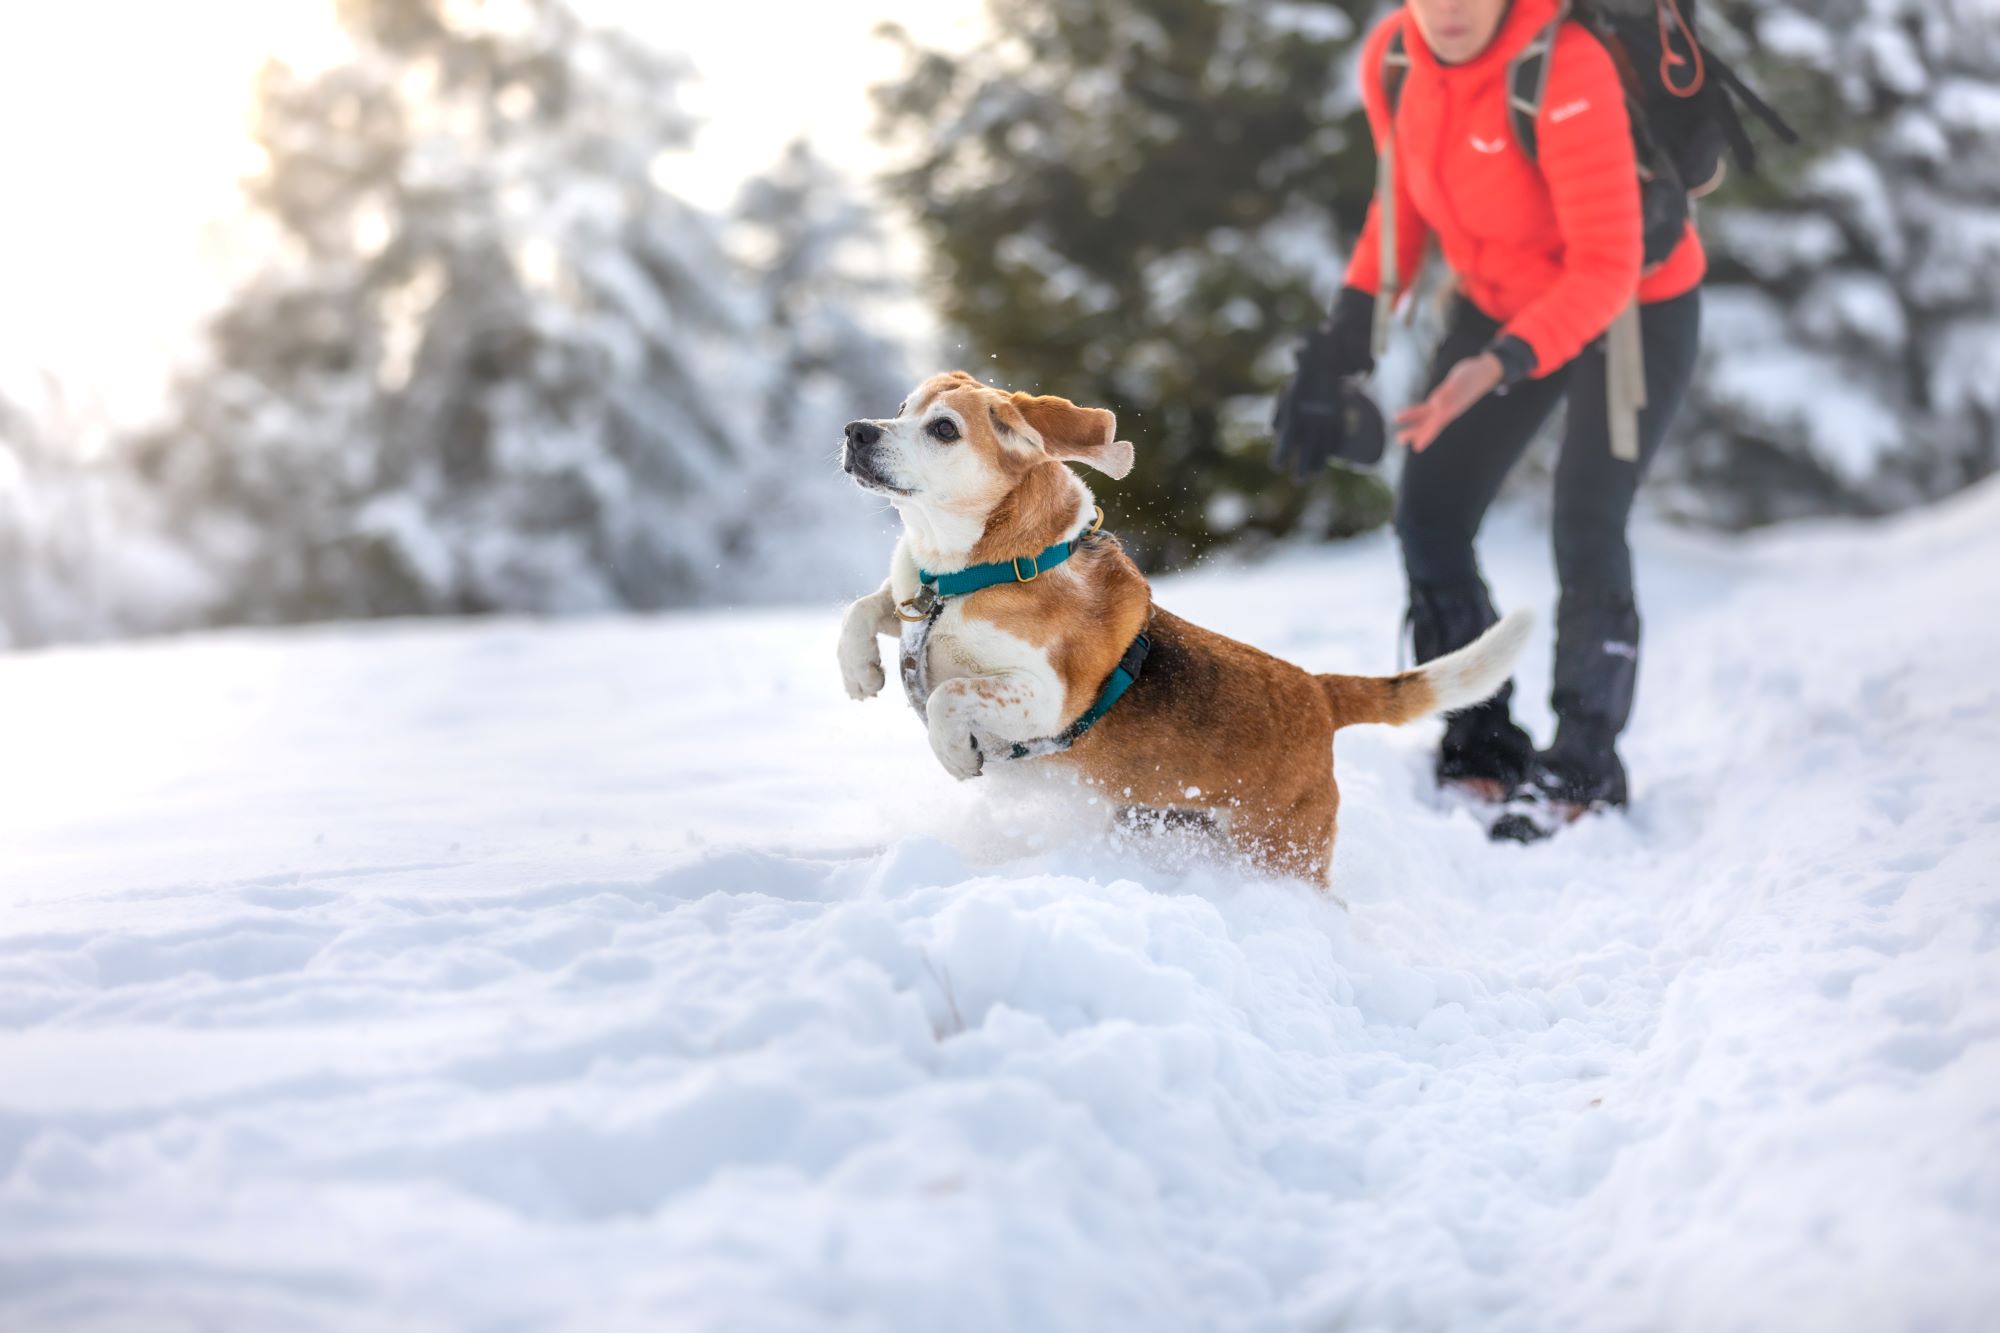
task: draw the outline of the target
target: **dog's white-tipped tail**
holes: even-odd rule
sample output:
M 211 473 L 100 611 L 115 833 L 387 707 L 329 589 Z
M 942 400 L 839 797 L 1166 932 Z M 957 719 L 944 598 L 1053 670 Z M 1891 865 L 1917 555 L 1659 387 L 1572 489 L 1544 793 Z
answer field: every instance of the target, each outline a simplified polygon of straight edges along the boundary
M 1533 615 L 1525 610 L 1506 615 L 1471 644 L 1409 671 L 1386 677 L 1322 675 L 1317 678 L 1333 710 L 1335 727 L 1364 723 L 1399 725 L 1439 712 L 1451 712 L 1477 705 L 1492 697 L 1506 683 L 1533 627 Z
M 1437 697 L 1429 712 L 1452 712 L 1480 704 L 1491 698 L 1507 682 L 1533 628 L 1534 616 L 1527 610 L 1516 610 L 1507 614 L 1470 644 L 1425 664 L 1416 670 L 1429 681 Z

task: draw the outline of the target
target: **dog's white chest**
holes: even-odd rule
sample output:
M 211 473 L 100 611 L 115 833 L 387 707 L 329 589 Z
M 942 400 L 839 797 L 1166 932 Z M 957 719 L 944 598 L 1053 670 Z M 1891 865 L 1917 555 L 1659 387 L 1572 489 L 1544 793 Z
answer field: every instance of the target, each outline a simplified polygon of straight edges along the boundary
M 940 686 L 958 678 L 1005 678 L 1011 682 L 1012 707 L 1019 715 L 1010 719 L 1014 739 L 1043 735 L 1060 728 L 1064 691 L 1047 652 L 983 620 L 967 618 L 958 603 L 948 601 L 936 614 L 904 623 L 899 639 L 899 662 L 906 695 L 920 717 L 929 718 L 929 699 Z
M 983 668 L 964 651 L 962 628 L 962 612 L 947 602 L 919 620 L 904 622 L 899 641 L 900 672 L 909 702 L 921 717 L 927 716 L 927 701 L 932 691 L 946 680 L 978 674 Z

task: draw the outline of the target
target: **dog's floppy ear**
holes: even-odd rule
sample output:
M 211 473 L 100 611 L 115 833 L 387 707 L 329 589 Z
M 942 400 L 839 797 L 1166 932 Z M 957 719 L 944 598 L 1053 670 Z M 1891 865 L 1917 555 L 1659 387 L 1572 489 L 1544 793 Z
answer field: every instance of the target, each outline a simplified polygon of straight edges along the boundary
M 1036 396 L 1016 392 L 1010 400 L 1027 424 L 1041 436 L 1046 450 L 1054 457 L 1082 462 L 1114 478 L 1123 478 L 1133 466 L 1134 454 L 1132 443 L 1115 439 L 1116 415 L 1108 409 L 1081 407 L 1059 396 Z

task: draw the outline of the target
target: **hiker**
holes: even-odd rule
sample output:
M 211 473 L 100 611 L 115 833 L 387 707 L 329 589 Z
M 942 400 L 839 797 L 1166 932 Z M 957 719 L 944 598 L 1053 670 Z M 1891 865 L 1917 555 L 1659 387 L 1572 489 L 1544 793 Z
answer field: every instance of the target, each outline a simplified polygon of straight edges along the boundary
M 1641 97 L 1637 126 L 1627 106 L 1628 79 L 1691 77 L 1679 67 L 1714 59 L 1694 42 L 1690 0 L 1642 4 L 1644 24 L 1660 23 L 1650 69 L 1635 51 L 1614 58 L 1607 19 L 1589 29 L 1557 0 L 1407 0 L 1365 40 L 1359 79 L 1383 178 L 1328 320 L 1307 338 L 1277 415 L 1278 464 L 1306 475 L 1334 456 L 1368 463 L 1381 452 L 1381 417 L 1357 386 L 1375 365 L 1394 300 L 1433 239 L 1457 282 L 1446 330 L 1432 362 L 1425 399 L 1396 415 L 1395 437 L 1408 447 L 1394 518 L 1409 587 L 1408 613 L 1417 660 L 1427 661 L 1470 642 L 1498 617 L 1474 555 L 1474 537 L 1503 480 L 1560 401 L 1568 408 L 1555 484 L 1553 539 L 1561 588 L 1552 700 L 1558 730 L 1541 752 L 1510 715 L 1511 682 L 1494 700 L 1450 718 L 1435 765 L 1438 780 L 1499 803 L 1494 836 L 1532 841 L 1591 808 L 1624 806 L 1628 780 L 1615 744 L 1631 713 L 1641 635 L 1625 528 L 1635 493 L 1687 390 L 1696 359 L 1705 257 L 1687 202 L 1720 180 L 1723 137 L 1753 164 L 1724 93 L 1688 104 L 1688 123 L 1671 125 L 1677 167 L 1660 171 Z M 1729 93 L 1766 109 L 1725 69 Z M 1666 98 L 1662 120 L 1683 114 Z

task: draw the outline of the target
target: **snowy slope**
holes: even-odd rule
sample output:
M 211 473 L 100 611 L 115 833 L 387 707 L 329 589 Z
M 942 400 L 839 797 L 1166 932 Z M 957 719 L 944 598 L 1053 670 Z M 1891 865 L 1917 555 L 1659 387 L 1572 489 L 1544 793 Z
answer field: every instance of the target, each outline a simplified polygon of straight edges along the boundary
M 244 634 L 0 658 L 0 1329 L 1982 1329 L 2000 1302 L 2000 798 L 1990 774 L 2000 747 L 2000 490 L 1883 527 L 1830 527 L 1742 543 L 1642 533 L 1650 653 L 1629 749 L 1638 808 L 1539 848 L 1494 847 L 1426 790 L 1427 727 L 1342 733 L 1338 884 L 1351 909 L 1163 837 L 1122 843 L 1028 773 L 958 786 L 941 776 L 901 699 L 846 700 L 833 661 L 837 608 L 545 625 L 498 623 Z M 1399 597 L 1392 550 L 1383 540 L 1165 581 L 1164 605 L 1320 669 L 1388 669 Z M 1501 600 L 1549 606 L 1544 536 L 1512 514 L 1488 542 Z M 1548 678 L 1545 642 L 1523 677 L 1531 717 Z

